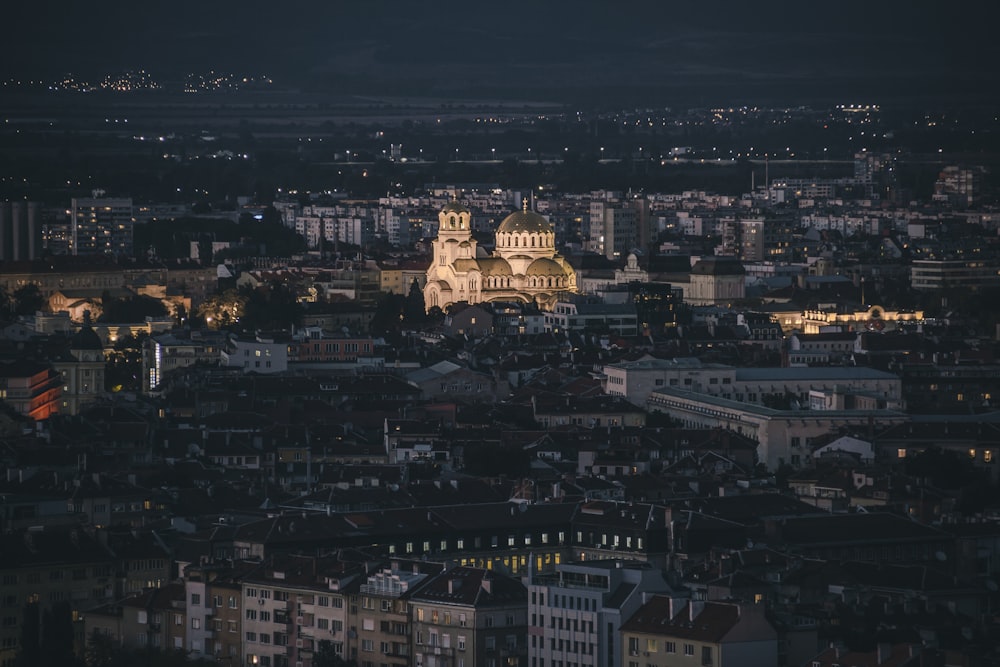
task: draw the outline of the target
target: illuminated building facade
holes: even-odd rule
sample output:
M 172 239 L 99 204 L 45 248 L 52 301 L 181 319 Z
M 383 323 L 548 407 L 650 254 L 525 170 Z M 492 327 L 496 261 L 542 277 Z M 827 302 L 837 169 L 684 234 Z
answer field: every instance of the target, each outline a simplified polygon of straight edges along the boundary
M 455 200 L 445 205 L 439 215 L 438 237 L 433 242 L 433 261 L 428 269 L 424 295 L 426 309 L 437 307 L 445 309 L 453 303 L 466 302 L 472 304 L 497 300 L 512 302 L 537 303 L 544 308 L 552 305 L 561 293 L 577 291 L 575 270 L 555 250 L 555 236 L 552 225 L 540 215 L 528 210 L 526 202 L 522 210 L 507 216 L 496 230 L 496 249 L 491 257 L 477 247 L 477 242 L 472 235 L 470 210 Z
M 71 202 L 71 237 L 70 254 L 76 255 L 91 254 L 102 254 L 131 256 L 133 251 L 133 234 L 134 220 L 132 200 L 128 198 L 103 198 L 100 191 L 95 191 L 93 198 L 73 198 Z

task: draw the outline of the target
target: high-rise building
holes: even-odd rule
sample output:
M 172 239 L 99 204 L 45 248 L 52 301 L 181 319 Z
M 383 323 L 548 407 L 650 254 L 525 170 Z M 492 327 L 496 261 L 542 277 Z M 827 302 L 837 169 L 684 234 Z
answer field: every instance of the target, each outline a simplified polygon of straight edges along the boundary
M 105 198 L 103 191 L 95 190 L 92 198 L 73 198 L 71 204 L 71 241 L 70 254 L 76 255 L 95 254 L 123 255 L 131 256 L 133 252 L 133 235 L 134 219 L 132 198 Z
M 14 201 L 16 202 L 0 202 L 0 261 L 6 260 L 13 261 L 35 259 L 39 257 L 41 246 L 40 208 L 38 203 L 32 202 Z
M 617 202 L 593 201 L 590 207 L 590 239 L 588 248 L 610 259 L 620 259 L 626 257 L 630 251 L 637 248 L 645 250 L 650 241 L 649 202 L 644 197 L 630 200 Z

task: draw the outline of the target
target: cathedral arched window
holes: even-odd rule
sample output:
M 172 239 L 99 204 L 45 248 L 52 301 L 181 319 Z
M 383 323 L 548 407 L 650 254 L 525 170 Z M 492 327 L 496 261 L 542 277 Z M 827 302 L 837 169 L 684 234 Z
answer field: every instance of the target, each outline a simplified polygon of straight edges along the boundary
M 450 228 L 454 229 L 456 225 L 456 221 L 455 216 L 451 216 L 450 219 Z
M 536 240 L 534 236 L 532 236 L 531 239 L 531 247 L 535 247 L 536 241 Z
M 515 236 L 514 239 L 514 246 L 517 247 L 518 247 L 519 243 L 519 240 L 517 236 Z

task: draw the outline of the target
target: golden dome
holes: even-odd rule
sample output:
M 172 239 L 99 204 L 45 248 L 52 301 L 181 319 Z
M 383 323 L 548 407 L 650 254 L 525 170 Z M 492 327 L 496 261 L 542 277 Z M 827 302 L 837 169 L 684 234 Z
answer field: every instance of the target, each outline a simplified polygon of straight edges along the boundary
M 562 266 L 554 260 L 546 258 L 540 258 L 533 261 L 526 271 L 526 275 L 545 276 L 563 276 L 567 273 Z
M 511 214 L 502 221 L 497 229 L 497 233 L 553 233 L 552 225 L 544 218 L 540 215 L 534 212 L 525 209 Z
M 466 206 L 455 199 L 454 199 L 446 203 L 441 212 L 448 213 L 464 213 L 468 214 L 471 213 L 470 209 Z

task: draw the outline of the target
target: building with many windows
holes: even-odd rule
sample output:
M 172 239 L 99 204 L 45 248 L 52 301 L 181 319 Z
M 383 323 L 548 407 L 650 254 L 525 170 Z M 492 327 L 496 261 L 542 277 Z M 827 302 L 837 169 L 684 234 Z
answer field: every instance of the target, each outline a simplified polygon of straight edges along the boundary
M 24 359 L 0 364 L 0 399 L 20 414 L 36 421 L 44 420 L 58 412 L 62 391 L 62 377 L 48 365 Z
M 82 406 L 94 402 L 105 395 L 105 360 L 103 344 L 97 334 L 89 325 L 86 325 L 71 338 L 69 353 L 54 362 L 54 368 L 62 375 L 63 387 L 59 412 L 62 414 L 75 415 L 79 413 Z
M 982 259 L 968 260 L 945 260 L 917 259 L 911 263 L 911 287 L 915 290 L 973 289 L 1000 284 L 1000 268 L 994 262 Z
M 435 577 L 410 596 L 415 638 L 413 664 L 428 667 L 460 667 L 491 664 L 512 667 L 524 667 L 528 664 L 527 647 L 527 590 L 521 582 L 509 576 L 481 568 L 455 567 Z
M 398 667 L 414 665 L 451 665 L 455 663 L 438 663 L 436 659 L 442 656 L 443 636 L 435 634 L 434 640 L 426 629 L 416 630 L 416 623 L 432 616 L 421 607 L 415 608 L 412 620 L 408 597 L 441 570 L 443 566 L 433 563 L 410 563 L 408 568 L 396 561 L 389 567 L 368 575 L 361 583 L 356 595 L 352 595 L 348 618 L 347 652 L 350 659 L 361 665 L 376 664 Z
M 133 256 L 133 234 L 134 220 L 133 203 L 130 198 L 105 198 L 102 191 L 94 191 L 92 198 L 72 198 L 71 203 L 71 240 L 70 255 L 99 254 Z
M 622 665 L 621 627 L 643 603 L 646 594 L 670 592 L 670 588 L 663 578 L 660 570 L 646 563 L 616 560 L 600 560 L 557 565 L 554 572 L 531 573 L 528 589 L 528 651 L 532 665 L 599 665 L 617 667 Z

